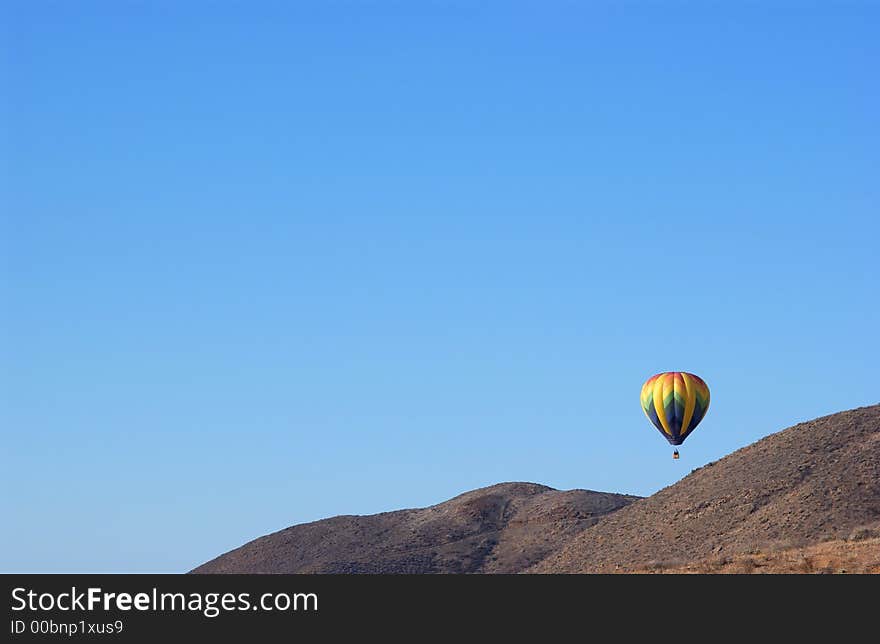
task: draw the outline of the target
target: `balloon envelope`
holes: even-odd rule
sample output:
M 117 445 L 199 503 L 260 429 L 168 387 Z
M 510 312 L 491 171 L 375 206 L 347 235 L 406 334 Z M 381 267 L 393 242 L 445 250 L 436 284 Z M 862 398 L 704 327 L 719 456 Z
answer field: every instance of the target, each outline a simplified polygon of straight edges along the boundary
M 696 375 L 685 372 L 664 372 L 653 376 L 646 381 L 642 388 L 641 395 L 642 408 L 649 419 L 672 445 L 681 445 L 703 419 L 708 408 L 710 399 L 709 389 L 705 382 Z

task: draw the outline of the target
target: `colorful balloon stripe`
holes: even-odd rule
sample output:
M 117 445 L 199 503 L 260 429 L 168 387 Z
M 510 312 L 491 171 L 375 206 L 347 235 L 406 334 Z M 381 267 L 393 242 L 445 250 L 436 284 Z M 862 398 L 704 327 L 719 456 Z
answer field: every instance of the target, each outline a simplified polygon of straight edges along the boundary
M 672 445 L 680 445 L 702 420 L 708 410 L 710 399 L 709 389 L 705 382 L 696 375 L 685 372 L 664 372 L 653 376 L 646 381 L 641 390 L 641 405 L 647 417 Z

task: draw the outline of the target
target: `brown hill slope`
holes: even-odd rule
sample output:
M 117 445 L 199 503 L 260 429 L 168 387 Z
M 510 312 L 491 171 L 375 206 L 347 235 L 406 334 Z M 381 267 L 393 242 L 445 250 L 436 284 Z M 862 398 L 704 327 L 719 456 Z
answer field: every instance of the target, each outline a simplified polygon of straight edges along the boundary
M 788 428 L 695 471 L 677 483 L 645 499 L 639 500 L 575 536 L 568 544 L 527 571 L 541 573 L 569 573 L 627 571 L 655 567 L 676 567 L 713 557 L 726 557 L 790 547 L 802 547 L 832 539 L 845 539 L 859 527 L 868 528 L 880 524 L 880 405 L 838 413 Z
M 571 537 L 605 516 L 634 501 L 637 497 L 580 490 L 560 491 L 530 483 L 506 483 L 469 492 L 433 507 L 397 511 L 368 516 L 342 516 L 295 526 L 255 540 L 194 569 L 192 573 L 506 573 L 522 571 L 554 551 Z

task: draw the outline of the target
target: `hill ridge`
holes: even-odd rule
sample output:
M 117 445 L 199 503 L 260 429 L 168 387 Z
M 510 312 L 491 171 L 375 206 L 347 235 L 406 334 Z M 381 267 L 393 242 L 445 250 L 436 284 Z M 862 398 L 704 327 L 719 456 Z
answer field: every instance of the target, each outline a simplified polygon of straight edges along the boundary
M 543 558 L 564 541 L 562 537 L 579 531 L 639 497 L 583 490 L 559 491 L 545 485 L 523 482 L 506 482 L 464 492 L 446 501 L 422 508 L 405 509 L 369 515 L 343 515 L 297 525 L 263 536 L 193 569 L 193 573 L 427 573 L 518 573 Z
M 719 554 L 732 555 L 786 544 L 801 546 L 832 539 L 845 539 L 853 529 L 880 522 L 880 404 L 831 414 L 778 431 L 692 472 L 674 484 L 636 502 L 597 525 L 588 528 L 528 571 L 533 572 L 598 572 L 627 571 L 659 562 L 681 564 Z
M 845 542 L 855 530 L 880 531 L 880 404 L 826 415 L 785 428 L 694 470 L 675 483 L 647 497 L 588 490 L 561 491 L 533 482 L 506 482 L 468 491 L 435 505 L 366 515 L 344 515 L 298 525 L 261 537 L 193 569 L 193 573 L 577 573 L 630 572 L 649 569 L 685 569 L 715 557 L 736 557 L 763 550 L 778 551 L 832 541 Z

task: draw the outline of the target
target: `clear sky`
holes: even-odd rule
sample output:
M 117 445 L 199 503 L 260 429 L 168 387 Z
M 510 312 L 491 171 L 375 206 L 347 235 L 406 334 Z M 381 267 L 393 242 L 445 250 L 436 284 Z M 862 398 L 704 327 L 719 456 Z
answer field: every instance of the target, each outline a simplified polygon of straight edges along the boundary
M 648 495 L 711 461 L 799 421 L 880 401 L 878 390 L 880 142 L 880 3 L 844 3 L 535 2 L 2 2 L 0 48 L 0 289 L 0 571 L 180 572 L 263 534 L 306 520 L 430 505 L 477 487 L 508 481 Z M 670 446 L 645 418 L 637 400 L 644 379 L 666 369 L 702 375 L 712 390 L 711 410 L 673 463 Z

